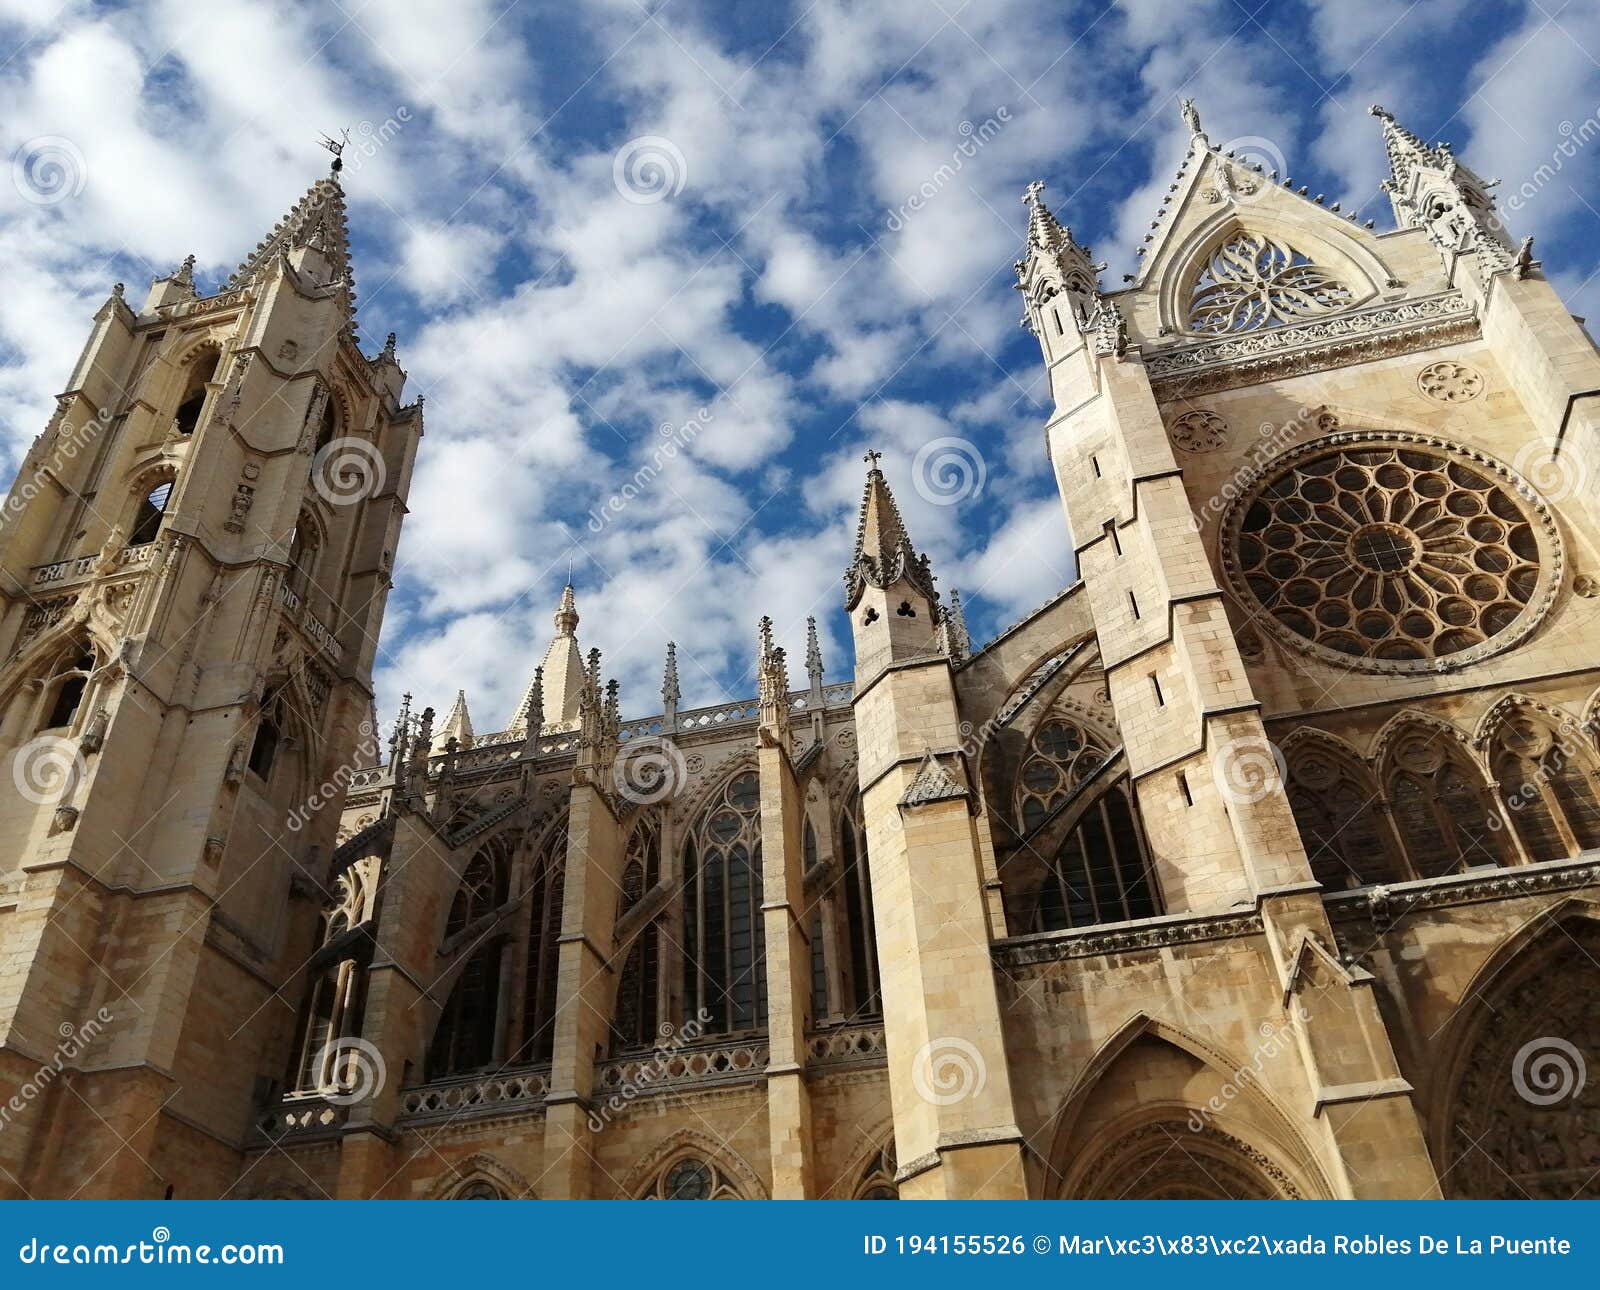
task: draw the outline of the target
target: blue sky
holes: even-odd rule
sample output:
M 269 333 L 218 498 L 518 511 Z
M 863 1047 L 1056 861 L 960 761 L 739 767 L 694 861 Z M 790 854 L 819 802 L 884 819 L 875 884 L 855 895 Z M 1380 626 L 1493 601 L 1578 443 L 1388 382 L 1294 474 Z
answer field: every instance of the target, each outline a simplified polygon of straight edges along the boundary
M 0 426 L 10 467 L 38 431 L 112 281 L 141 286 L 193 251 L 202 289 L 213 288 L 325 165 L 318 134 L 351 129 L 347 172 L 363 338 L 370 352 L 391 329 L 428 419 L 377 675 L 384 718 L 402 689 L 443 707 L 464 684 L 480 731 L 501 728 L 543 649 L 569 560 L 579 589 L 580 639 L 603 649 L 629 715 L 656 711 L 664 642 L 676 639 L 687 706 L 751 694 L 756 618 L 770 612 L 798 668 L 807 613 L 818 614 L 833 680 L 850 670 L 840 595 L 867 446 L 874 446 L 943 587 L 961 588 L 976 639 L 1018 618 L 1071 580 L 1070 546 L 1044 454 L 1042 370 L 1011 285 L 1030 179 L 1120 281 L 1187 144 L 1176 100 L 1194 97 L 1212 141 L 1239 146 L 1388 228 L 1379 132 L 1366 107 L 1380 101 L 1426 139 L 1444 138 L 1499 190 L 1515 234 L 1535 233 L 1545 267 L 1580 315 L 1600 301 L 1600 204 L 1594 159 L 1558 151 L 1600 128 L 1600 6 L 1593 0 L 1268 3 L 1215 0 L 1035 4 L 1019 0 L 762 4 L 589 0 L 581 6 L 484 0 L 67 4 L 0 0 L 0 134 L 15 182 L 0 186 Z M 70 176 L 60 201 L 31 201 L 17 169 L 44 146 L 66 158 Z M 962 439 L 960 501 L 939 497 L 938 442 Z M 652 477 L 617 506 L 642 465 Z

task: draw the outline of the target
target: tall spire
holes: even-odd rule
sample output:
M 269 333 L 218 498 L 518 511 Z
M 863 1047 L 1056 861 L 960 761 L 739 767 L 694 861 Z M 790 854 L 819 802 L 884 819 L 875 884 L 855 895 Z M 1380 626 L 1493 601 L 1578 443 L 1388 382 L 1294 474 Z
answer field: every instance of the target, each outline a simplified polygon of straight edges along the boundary
M 1384 144 L 1390 165 L 1391 177 L 1383 186 L 1390 192 L 1403 192 L 1408 185 L 1413 169 L 1419 166 L 1445 169 L 1447 151 L 1426 146 L 1421 138 L 1398 123 L 1394 115 L 1379 104 L 1369 107 L 1369 113 L 1381 120 Z
M 454 739 L 459 750 L 472 747 L 474 736 L 464 691 L 459 689 L 455 701 L 445 721 L 434 736 L 432 750 L 436 754 L 444 752 L 448 743 Z
M 845 608 L 852 611 L 868 584 L 882 588 L 902 579 L 908 582 L 930 602 L 938 601 L 927 557 L 916 552 L 906 531 L 896 504 L 878 464 L 882 454 L 871 450 L 864 456 L 869 466 L 861 507 L 853 559 L 844 576 L 846 587 Z
M 676 729 L 677 706 L 681 697 L 677 664 L 675 642 L 668 641 L 667 646 L 662 688 L 663 712 L 663 732 L 670 732 Z
M 279 259 L 300 248 L 313 248 L 325 258 L 328 266 L 327 283 L 343 283 L 348 314 L 354 315 L 356 295 L 349 251 L 348 220 L 343 190 L 336 175 L 331 174 L 317 180 L 261 241 L 225 284 L 224 290 L 235 290 L 245 287 L 268 271 Z
M 763 615 L 758 626 L 758 692 L 760 730 L 762 735 L 776 740 L 779 746 L 787 746 L 789 735 L 789 686 L 785 651 L 774 643 L 772 619 Z
M 1023 256 L 1013 264 L 1019 281 L 1014 286 L 1023 293 L 1028 310 L 1021 323 L 1039 332 L 1037 312 L 1058 293 L 1066 290 L 1087 305 L 1099 300 L 1099 274 L 1104 266 L 1094 262 L 1089 250 L 1076 242 L 1069 228 L 1059 222 L 1043 199 L 1044 182 L 1036 180 L 1027 186 L 1022 198 L 1028 209 L 1028 226 Z
M 941 617 L 946 651 L 954 662 L 964 661 L 971 653 L 971 641 L 958 589 L 952 588 L 948 605 L 944 610 Z
M 806 666 L 811 698 L 814 707 L 820 705 L 824 674 L 823 661 L 815 616 L 807 616 L 807 639 Z
M 583 684 L 584 662 L 575 636 L 579 619 L 573 585 L 568 580 L 553 619 L 556 631 L 536 676 L 542 673 L 544 726 L 546 732 L 565 732 L 577 729 L 579 720 L 579 700 Z M 522 736 L 527 730 L 527 714 L 533 686 L 529 684 L 506 731 L 509 735 Z

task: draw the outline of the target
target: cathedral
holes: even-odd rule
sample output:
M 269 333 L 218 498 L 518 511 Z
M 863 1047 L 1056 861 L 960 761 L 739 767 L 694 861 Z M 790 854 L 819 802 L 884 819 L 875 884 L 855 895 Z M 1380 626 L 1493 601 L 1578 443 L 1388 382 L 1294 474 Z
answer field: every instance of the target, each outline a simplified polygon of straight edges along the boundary
M 191 260 L 136 302 L 115 286 L 0 519 L 0 1196 L 339 1198 L 1365 1198 L 1600 1197 L 1600 355 L 1468 164 L 1373 108 L 1395 227 L 1381 231 L 1212 143 L 1186 103 L 1187 150 L 1130 274 L 1116 287 L 1031 184 L 1016 286 L 1051 389 L 1045 436 L 1080 577 L 988 643 L 975 643 L 892 494 L 905 464 L 868 453 L 853 556 L 842 580 L 854 669 L 810 649 L 792 668 L 766 620 L 749 623 L 759 693 L 711 708 L 683 708 L 670 645 L 659 703 L 623 705 L 570 586 L 518 709 L 475 731 L 465 695 L 375 730 L 371 671 L 423 425 L 394 344 L 362 352 L 340 174 L 319 179 L 214 295 L 196 289 Z

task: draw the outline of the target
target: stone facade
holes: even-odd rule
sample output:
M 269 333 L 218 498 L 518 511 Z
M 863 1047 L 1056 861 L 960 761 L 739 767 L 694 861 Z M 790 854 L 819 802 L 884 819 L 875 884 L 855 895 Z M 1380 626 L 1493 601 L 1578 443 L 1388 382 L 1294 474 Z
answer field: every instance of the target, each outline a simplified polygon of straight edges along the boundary
M 1191 145 L 1130 282 L 1114 292 L 1032 185 L 1019 285 L 1056 404 L 1045 430 L 1082 579 L 978 650 L 917 549 L 872 453 L 846 590 L 855 675 L 829 685 L 814 632 L 800 687 L 764 623 L 753 636 L 761 692 L 750 701 L 683 711 L 670 645 L 659 716 L 624 720 L 567 588 L 544 663 L 500 733 L 476 734 L 462 694 L 443 723 L 406 707 L 382 756 L 371 731 L 370 667 L 421 414 L 402 405 L 393 345 L 368 360 L 351 339 L 352 288 L 336 179 L 319 183 L 218 296 L 198 298 L 182 269 L 135 312 L 114 293 L 52 423 L 25 463 L 0 530 L 0 740 L 20 789 L 0 802 L 0 1190 L 12 1195 L 451 1197 L 1555 1197 L 1600 1195 L 1600 677 L 1595 479 L 1600 358 L 1468 168 L 1377 109 L 1398 228 L 1381 234 L 1216 150 L 1186 104 Z

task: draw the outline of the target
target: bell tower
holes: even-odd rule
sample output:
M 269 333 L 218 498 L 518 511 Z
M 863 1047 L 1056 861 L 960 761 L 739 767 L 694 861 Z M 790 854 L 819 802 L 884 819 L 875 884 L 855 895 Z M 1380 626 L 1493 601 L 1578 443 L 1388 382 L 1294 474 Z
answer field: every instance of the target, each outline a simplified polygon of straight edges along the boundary
M 0 931 L 8 972 L 0 981 L 0 1104 L 21 1105 L 0 1137 L 0 1195 L 162 1197 L 172 1177 L 233 1176 L 256 1109 L 283 1076 L 299 968 L 309 950 L 346 781 L 371 758 L 371 671 L 422 420 L 420 401 L 406 406 L 393 338 L 371 359 L 357 345 L 345 204 L 336 158 L 332 174 L 317 181 L 217 291 L 199 290 L 192 256 L 133 305 L 118 283 L 101 309 L 49 423 L 28 452 L 0 516 Z

